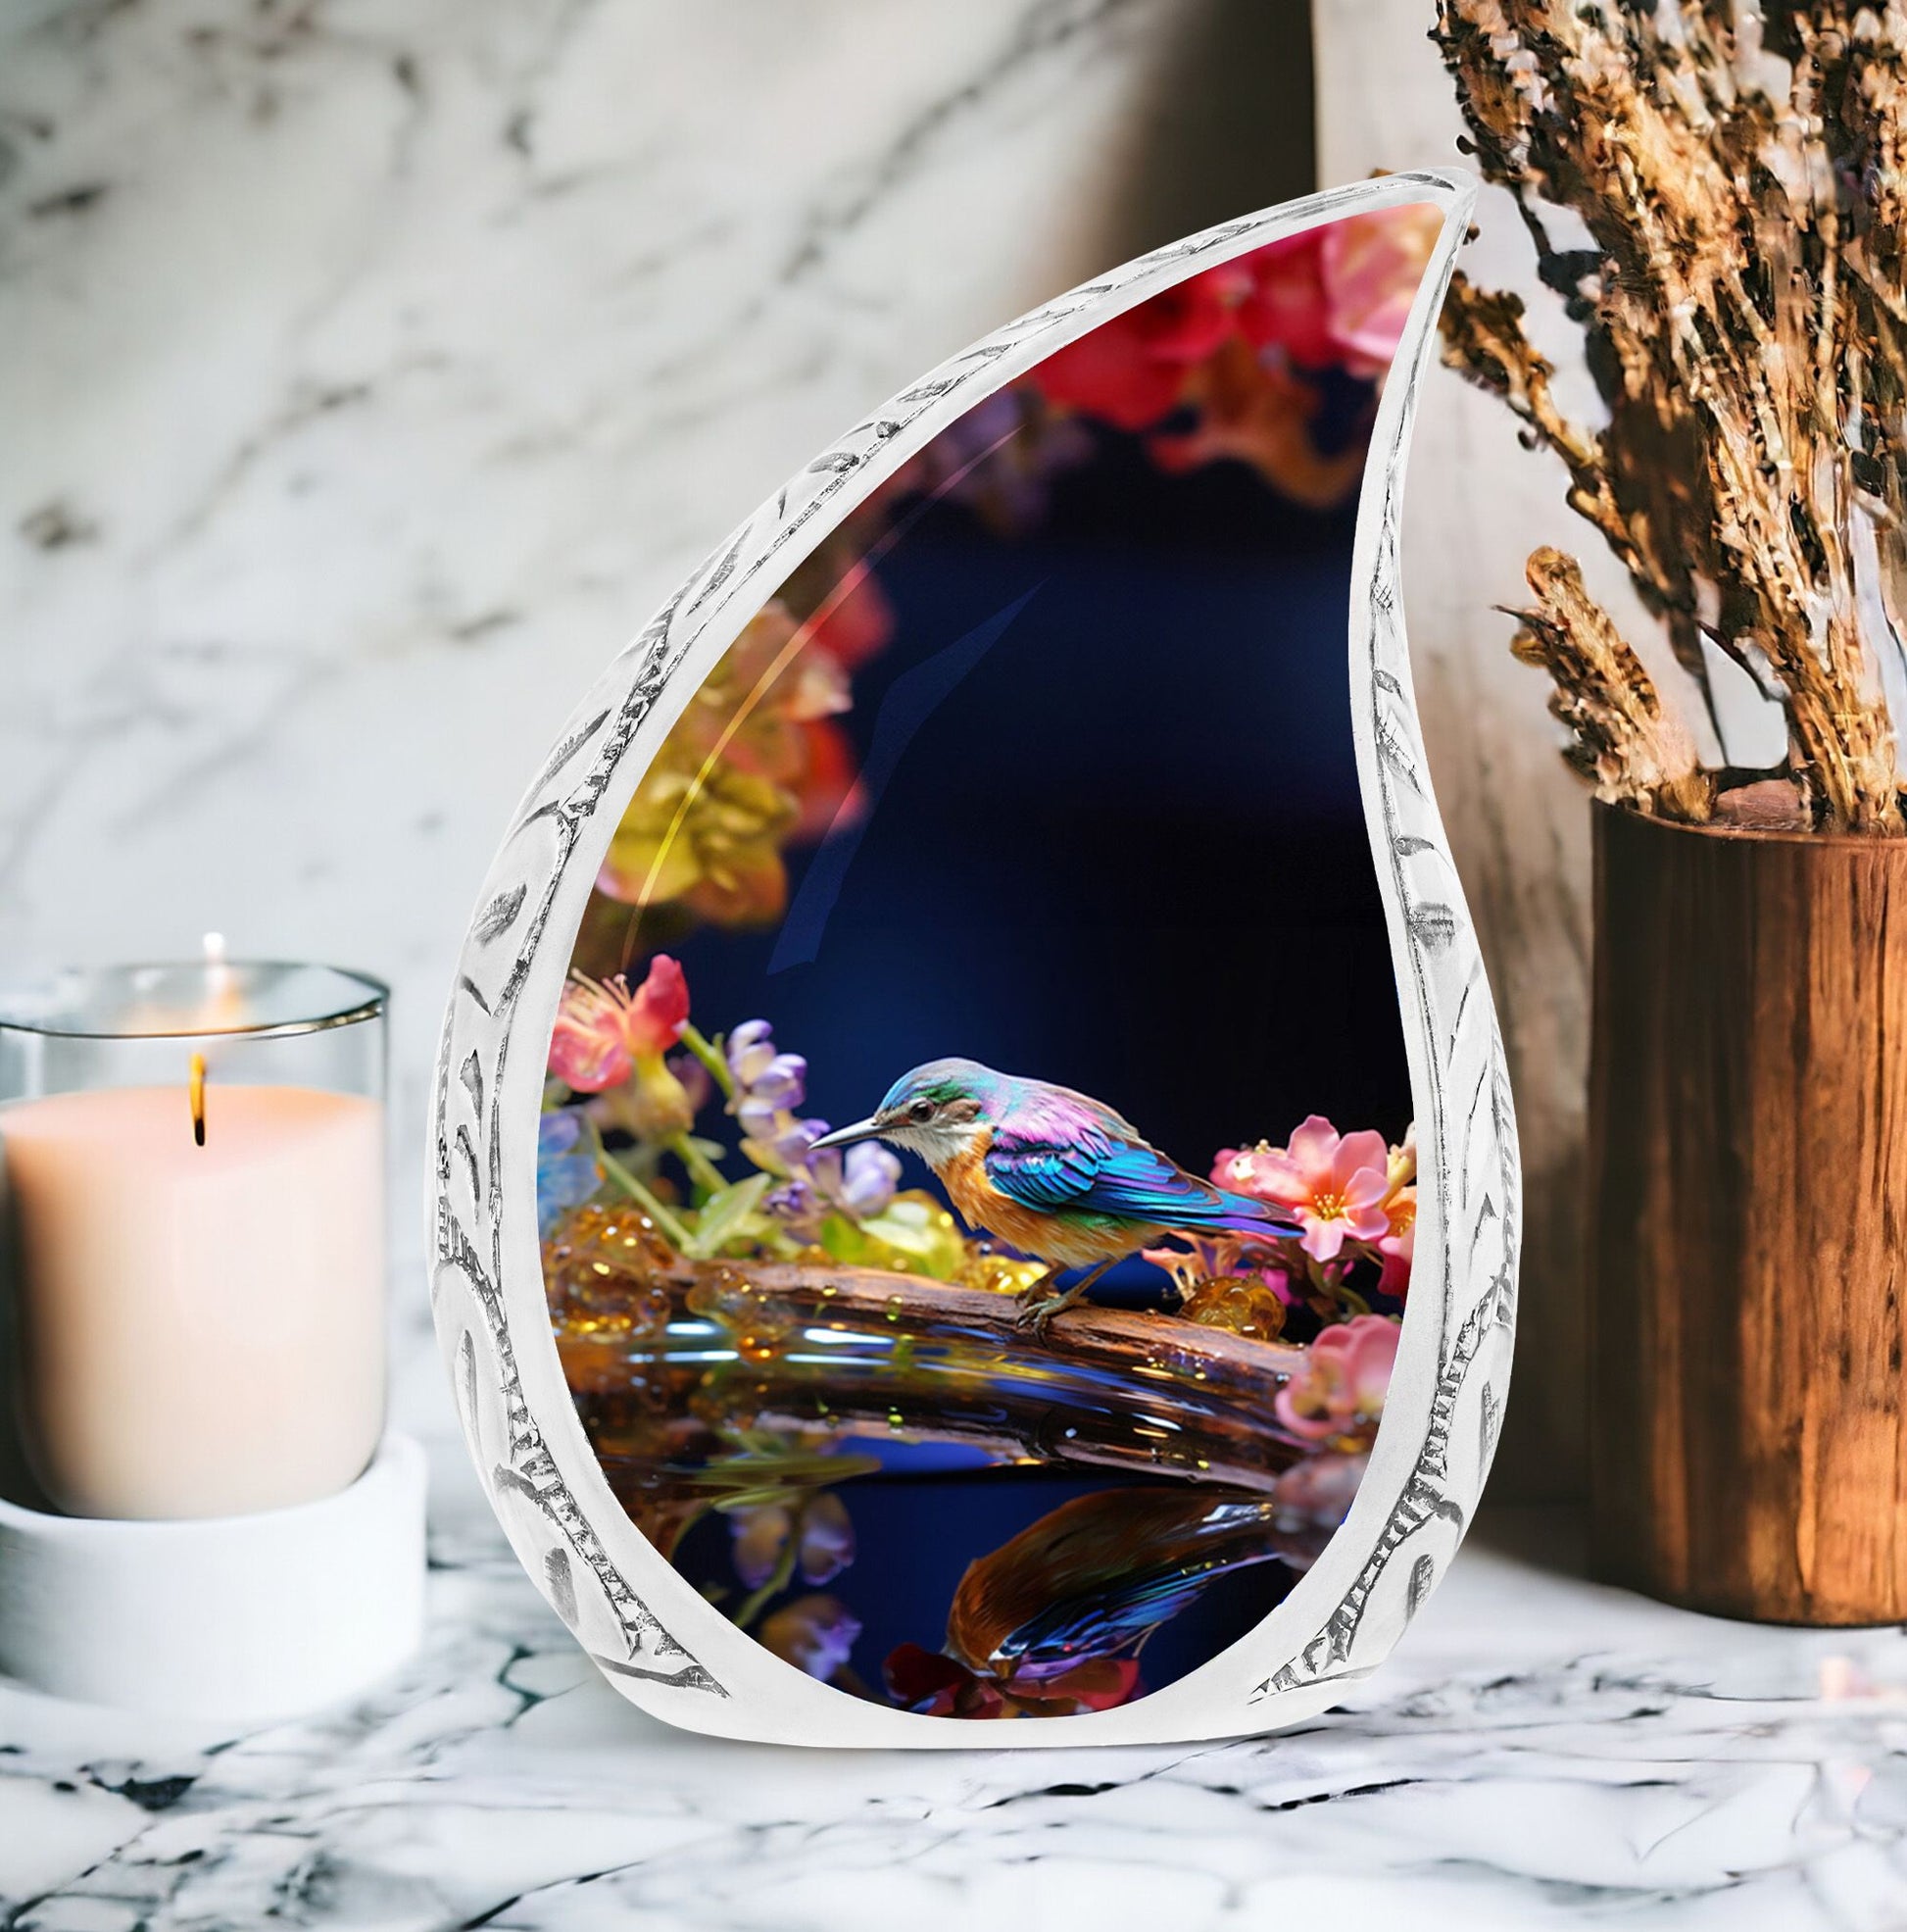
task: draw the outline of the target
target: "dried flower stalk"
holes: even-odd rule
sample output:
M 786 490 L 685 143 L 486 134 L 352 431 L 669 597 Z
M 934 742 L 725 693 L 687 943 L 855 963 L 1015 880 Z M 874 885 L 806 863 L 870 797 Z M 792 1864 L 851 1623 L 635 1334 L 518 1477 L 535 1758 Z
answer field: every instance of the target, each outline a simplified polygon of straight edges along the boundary
M 1537 604 L 1517 614 L 1522 621 L 1511 648 L 1521 660 L 1547 669 L 1556 684 L 1549 708 L 1570 732 L 1567 757 L 1603 798 L 1631 803 L 1648 814 L 1698 822 L 1712 817 L 1715 787 L 1712 775 L 1702 768 L 1693 739 L 1679 718 L 1666 710 L 1644 668 L 1584 586 L 1576 560 L 1546 546 L 1532 555 L 1527 573 Z
M 1789 747 L 1777 773 L 1700 769 L 1689 739 L 1566 558 L 1539 551 L 1518 651 L 1550 670 L 1577 763 L 1607 796 L 1682 819 L 1733 818 L 1729 791 L 1776 777 L 1792 781 L 1808 822 L 1823 829 L 1903 833 L 1894 732 L 1881 690 L 1881 656 L 1899 652 L 1907 599 L 1907 3 L 1858 9 L 1842 0 L 1665 0 L 1650 9 L 1614 0 L 1441 0 L 1437 32 L 1485 175 L 1515 193 L 1545 284 L 1561 294 L 1608 418 L 1598 429 L 1571 422 L 1554 401 L 1550 366 L 1527 338 L 1520 300 L 1456 279 L 1443 321 L 1446 360 L 1507 401 L 1533 444 L 1553 450 L 1569 471 L 1568 499 L 1621 561 L 1713 718 L 1705 646 L 1725 652 L 1784 706 Z M 1588 232 L 1586 247 L 1552 240 L 1555 210 L 1568 210 Z

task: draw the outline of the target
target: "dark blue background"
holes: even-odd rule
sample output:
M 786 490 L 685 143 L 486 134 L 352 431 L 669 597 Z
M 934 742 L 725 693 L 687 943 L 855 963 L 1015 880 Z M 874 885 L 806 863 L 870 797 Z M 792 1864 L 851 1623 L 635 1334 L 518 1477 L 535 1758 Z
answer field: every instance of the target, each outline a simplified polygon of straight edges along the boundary
M 1401 1138 L 1410 1109 L 1394 989 L 1351 754 L 1345 643 L 1352 505 L 1324 516 L 1294 509 L 1235 463 L 1165 477 L 1124 436 L 1104 435 L 1099 461 L 1058 480 L 1051 517 L 1036 536 L 996 537 L 960 505 L 934 505 L 878 569 L 898 619 L 894 643 L 856 672 L 849 727 L 864 753 L 890 685 L 1031 590 L 1026 608 L 913 737 L 846 871 L 814 962 L 765 976 L 777 935 L 703 929 L 678 947 L 705 1029 L 762 1015 L 781 1043 L 810 1060 L 810 1110 L 836 1122 L 869 1114 L 895 1077 L 920 1061 L 954 1053 L 1096 1093 L 1185 1164 L 1202 1171 L 1220 1146 L 1285 1134 L 1311 1110 Z M 811 855 L 794 855 L 795 899 Z
M 700 1025 L 710 1031 L 760 1014 L 810 1064 L 809 1111 L 837 1122 L 870 1113 L 897 1074 L 949 1053 L 1071 1085 L 1109 1101 L 1181 1164 L 1203 1172 L 1221 1146 L 1285 1136 L 1309 1111 L 1399 1140 L 1411 1113 L 1396 1000 L 1352 759 L 1346 669 L 1348 571 L 1355 505 L 1324 515 L 1294 508 L 1234 463 L 1168 477 L 1127 437 L 1105 433 L 1091 464 L 1060 478 L 1038 534 L 1002 538 L 957 503 L 933 504 L 878 568 L 898 620 L 893 643 L 856 672 L 849 727 L 864 755 L 892 684 L 1032 590 L 1031 602 L 913 735 L 845 869 L 813 962 L 767 975 L 777 934 L 703 929 L 679 946 Z M 941 1645 L 948 1600 L 965 1565 L 1069 1497 L 1116 1480 L 1059 1471 L 1028 1478 L 949 1470 L 860 1479 L 842 1486 L 860 1540 L 860 1560 L 833 1585 L 864 1624 L 853 1664 L 871 1686 L 895 1644 Z M 1290 1587 L 1291 1573 L 1272 1561 L 1223 1580 L 1146 1648 L 1149 1688 L 1180 1676 L 1251 1628 Z M 730 1582 L 725 1523 L 705 1520 L 676 1558 L 692 1579 Z M 1121 1269 L 1129 1290 L 1163 1279 L 1137 1262 Z M 794 855 L 795 904 L 810 863 Z M 932 1184 L 911 1161 L 906 1185 Z

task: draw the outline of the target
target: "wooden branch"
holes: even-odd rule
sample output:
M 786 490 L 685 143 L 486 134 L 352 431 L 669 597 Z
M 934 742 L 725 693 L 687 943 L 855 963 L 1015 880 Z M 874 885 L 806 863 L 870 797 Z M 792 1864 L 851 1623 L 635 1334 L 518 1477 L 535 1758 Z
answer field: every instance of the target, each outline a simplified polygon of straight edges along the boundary
M 693 1390 L 697 1411 L 739 1428 L 792 1423 L 841 1436 L 885 1435 L 963 1443 L 1003 1461 L 1086 1464 L 1267 1490 L 1281 1471 L 1316 1447 L 1280 1428 L 1272 1407 L 1275 1393 L 1305 1362 L 1300 1347 L 1256 1341 L 1179 1316 L 1081 1305 L 1056 1316 L 1043 1341 L 1019 1325 L 1014 1297 L 883 1271 L 807 1263 L 701 1263 L 679 1261 L 629 1284 L 632 1301 L 665 1286 L 672 1318 L 619 1334 L 558 1319 L 558 1339 L 569 1384 L 588 1421 L 592 1405 L 609 1412 L 637 1383 L 666 1386 L 671 1407 Z M 713 1357 L 705 1321 L 716 1327 L 735 1349 L 729 1361 Z M 597 1441 L 605 1456 L 617 1453 L 610 1431 Z
M 1441 319 L 1445 363 L 1501 398 L 1525 425 L 1529 437 L 1553 452 L 1570 473 L 1569 503 L 1594 526 L 1633 573 L 1645 580 L 1651 579 L 1649 564 L 1637 545 L 1607 485 L 1600 441 L 1568 421 L 1556 404 L 1551 387 L 1554 367 L 1531 343 L 1523 327 L 1524 304 L 1515 293 L 1480 289 L 1459 272 L 1453 274 Z M 1657 587 L 1666 596 L 1671 588 L 1663 583 Z

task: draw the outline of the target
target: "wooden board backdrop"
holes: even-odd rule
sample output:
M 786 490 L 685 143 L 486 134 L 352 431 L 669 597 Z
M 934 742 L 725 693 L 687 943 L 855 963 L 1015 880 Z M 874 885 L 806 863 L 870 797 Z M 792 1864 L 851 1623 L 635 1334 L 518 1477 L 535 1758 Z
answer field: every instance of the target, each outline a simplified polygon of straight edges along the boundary
M 1564 502 L 1561 465 L 1520 447 L 1507 412 L 1446 372 L 1427 386 L 1418 416 L 1405 507 L 1405 599 L 1413 665 L 1436 788 L 1481 937 L 1509 1052 L 1526 1175 L 1526 1222 L 1515 1383 L 1491 1493 L 1529 1497 L 1581 1494 L 1585 1476 L 1585 1322 L 1583 1150 L 1588 1050 L 1589 840 L 1588 797 L 1558 758 L 1559 731 L 1545 714 L 1546 679 L 1508 656 L 1511 622 L 1493 608 L 1523 599 L 1522 560 L 1540 541 L 1579 551 L 1589 581 L 1655 668 L 1652 629 L 1636 612 L 1624 578 Z M 1319 176 L 1327 184 L 1392 169 L 1455 162 L 1460 124 L 1449 81 L 1429 39 L 1431 0 L 1319 0 L 1313 11 Z M 1533 276 L 1524 237 L 1507 198 L 1486 189 L 1464 267 L 1479 281 L 1514 287 L 1530 302 L 1540 342 L 1570 368 L 1570 333 Z

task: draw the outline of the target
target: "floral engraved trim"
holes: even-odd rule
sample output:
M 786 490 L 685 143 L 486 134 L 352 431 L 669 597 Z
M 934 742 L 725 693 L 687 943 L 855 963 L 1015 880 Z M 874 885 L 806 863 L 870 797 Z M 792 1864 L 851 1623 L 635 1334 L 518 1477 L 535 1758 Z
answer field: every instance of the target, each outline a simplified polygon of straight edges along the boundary
M 1402 472 L 1421 363 L 1409 341 L 1398 349 L 1398 363 L 1410 361 L 1409 389 L 1386 457 L 1381 526 L 1363 619 L 1379 821 L 1372 829 L 1391 904 L 1401 913 L 1402 948 L 1410 969 L 1402 1005 L 1425 1046 L 1427 1095 L 1419 1096 L 1421 1171 L 1442 1212 L 1439 1365 L 1423 1441 L 1372 1547 L 1345 1594 L 1310 1642 L 1249 1692 L 1249 1704 L 1304 1685 L 1365 1675 L 1354 1655 L 1368 1606 L 1394 1559 L 1429 1525 L 1448 1524 L 1459 1538 L 1482 1488 L 1500 1414 L 1502 1375 L 1482 1389 L 1475 1470 L 1453 1479 L 1450 1466 L 1453 1426 L 1472 1367 L 1494 1330 L 1513 1331 L 1522 1194 L 1514 1116 L 1501 1037 L 1485 989 L 1482 958 L 1424 772 L 1401 614 L 1399 559 Z M 1407 1619 L 1427 1595 L 1436 1560 L 1426 1551 L 1412 1564 L 1403 1610 Z M 1486 1286 L 1466 1307 L 1460 1290 L 1487 1268 Z M 1442 888 L 1421 884 L 1426 874 L 1451 882 Z M 1442 278 L 1445 285 L 1454 260 L 1445 257 Z
M 505 1117 L 505 1073 L 526 985 L 560 980 L 568 961 L 545 957 L 554 912 L 593 817 L 613 789 L 638 729 L 706 630 L 782 562 L 837 500 L 951 423 L 1021 350 L 1056 347 L 1079 329 L 1177 279 L 1185 265 L 1419 192 L 1462 218 L 1469 192 L 1459 176 L 1415 172 L 1327 192 L 1160 248 L 1026 315 L 913 384 L 825 451 L 706 559 L 611 667 L 611 699 L 593 693 L 539 773 L 483 888 L 441 1035 L 431 1116 L 433 1300 L 442 1346 L 461 1375 L 479 1468 L 494 1507 L 510 1497 L 530 1505 L 551 1540 L 528 1571 L 573 1627 L 592 1585 L 622 1635 L 623 1659 L 591 1651 L 605 1670 L 660 1688 L 728 1696 L 727 1687 L 665 1626 L 612 1559 L 562 1470 L 573 1445 L 549 1443 L 526 1398 L 505 1284 L 507 1251 L 533 1252 L 514 1235 L 535 1225 L 529 1171 L 535 1121 Z M 1419 1152 L 1444 1213 L 1441 1296 L 1440 1372 L 1427 1440 L 1358 1578 L 1315 1637 L 1249 1699 L 1351 1669 L 1365 1607 L 1394 1554 L 1430 1521 L 1463 1521 L 1483 1475 L 1456 1484 L 1447 1472 L 1454 1416 L 1468 1371 L 1488 1336 L 1512 1318 L 1518 1201 L 1514 1137 L 1500 1045 L 1481 984 L 1481 963 L 1424 776 L 1397 606 L 1397 497 L 1410 409 L 1405 403 L 1387 459 L 1383 530 L 1364 618 L 1377 811 L 1382 823 L 1380 881 L 1401 921 L 1414 982 L 1405 988 L 1405 1017 L 1425 1045 L 1431 1091 L 1419 1097 L 1419 1118 L 1431 1122 Z M 1474 1278 L 1491 1235 L 1500 1251 L 1482 1298 L 1459 1313 L 1455 1283 Z M 1429 335 L 1425 320 L 1398 351 L 1413 395 Z M 473 1326 L 489 1337 L 496 1372 L 480 1375 L 465 1338 Z M 1453 1266 L 1457 1199 L 1468 1217 L 1464 1267 Z M 1431 895 L 1412 885 L 1433 865 L 1446 881 Z M 1411 1608 L 1435 1573 L 1419 1563 L 1412 1573 Z M 1466 1189 L 1478 1169 L 1491 1177 L 1473 1205 Z M 1501 1372 L 1489 1393 L 1490 1416 L 1501 1407 Z M 1451 1002 L 1441 991 L 1455 971 L 1463 991 Z M 522 1346 L 555 1349 L 546 1327 Z M 1453 252 L 1446 229 L 1441 269 L 1447 279 Z M 1491 1419 L 1477 1439 L 1494 1444 Z

